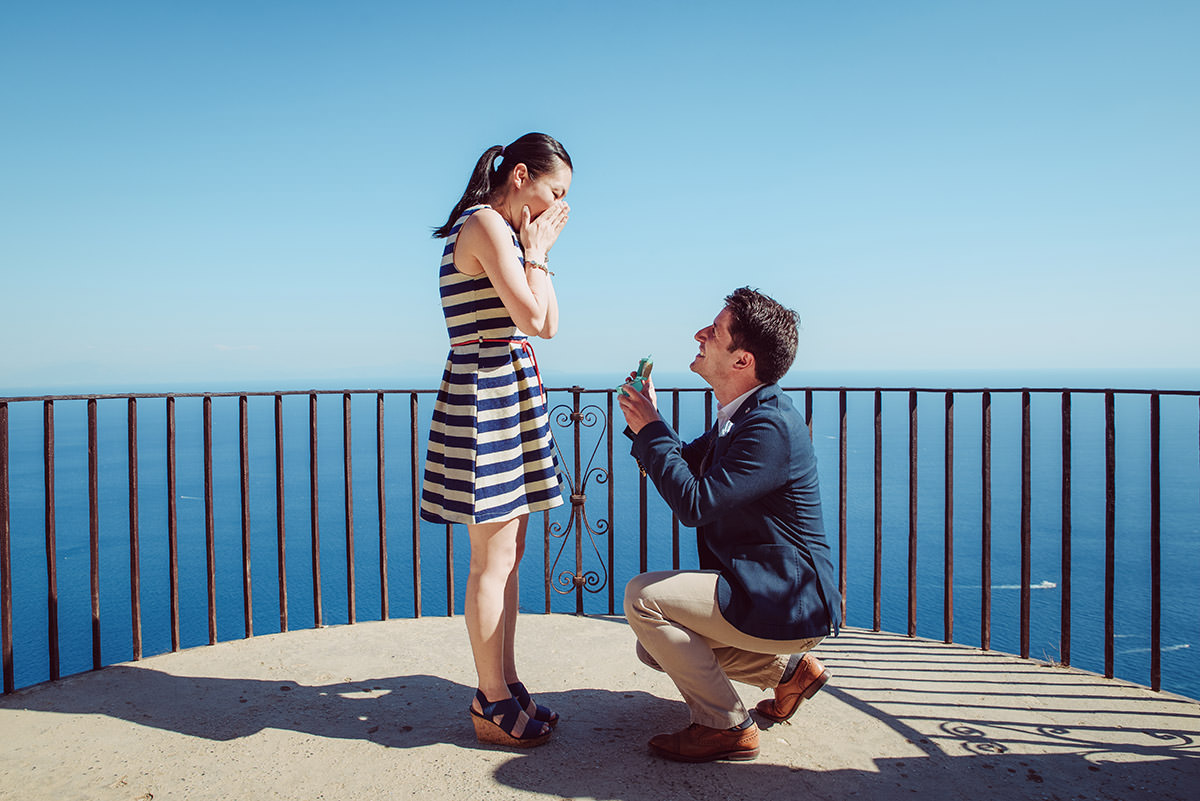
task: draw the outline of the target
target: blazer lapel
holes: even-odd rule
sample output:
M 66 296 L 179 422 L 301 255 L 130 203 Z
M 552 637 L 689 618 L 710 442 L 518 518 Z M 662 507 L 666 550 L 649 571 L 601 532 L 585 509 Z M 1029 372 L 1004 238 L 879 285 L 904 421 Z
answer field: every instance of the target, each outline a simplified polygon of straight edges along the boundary
M 714 424 L 712 444 L 702 461 L 701 475 L 725 452 L 733 430 L 737 428 L 743 418 L 765 398 L 772 395 L 777 389 L 776 385 L 765 385 L 742 403 L 729 422 L 730 432 L 724 436 L 720 436 L 719 423 Z
M 709 444 L 701 461 L 700 466 L 699 474 L 704 475 L 713 462 L 720 439 L 721 439 L 715 423 L 709 443 Z

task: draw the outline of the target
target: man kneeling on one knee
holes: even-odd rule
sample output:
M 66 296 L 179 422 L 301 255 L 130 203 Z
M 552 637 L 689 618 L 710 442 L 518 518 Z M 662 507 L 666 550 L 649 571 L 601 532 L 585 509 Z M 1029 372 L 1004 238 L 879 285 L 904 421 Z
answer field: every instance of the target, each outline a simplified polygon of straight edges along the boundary
M 806 421 L 777 384 L 794 360 L 797 343 L 796 314 L 759 292 L 744 287 L 730 294 L 714 322 L 694 335 L 700 349 L 690 368 L 710 384 L 719 405 L 716 426 L 686 445 L 658 414 L 653 384 L 646 383 L 640 393 L 627 383 L 619 398 L 635 458 L 682 523 L 696 528 L 700 570 L 646 572 L 627 584 L 624 607 L 642 662 L 671 676 L 690 709 L 691 726 L 650 739 L 650 750 L 663 757 L 687 762 L 756 758 L 759 732 L 730 680 L 774 690 L 774 697 L 758 702 L 757 713 L 770 721 L 788 721 L 802 701 L 816 693 L 829 678 L 826 669 L 808 652 L 840 625 L 840 598 L 823 529 L 816 464 Z

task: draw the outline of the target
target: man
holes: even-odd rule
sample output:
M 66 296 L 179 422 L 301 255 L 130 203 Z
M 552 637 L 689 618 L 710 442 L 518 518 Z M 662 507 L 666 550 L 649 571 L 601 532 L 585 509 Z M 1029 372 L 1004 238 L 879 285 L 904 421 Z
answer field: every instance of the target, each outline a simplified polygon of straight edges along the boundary
M 823 528 L 815 459 L 806 422 L 777 384 L 794 360 L 797 342 L 796 314 L 757 291 L 742 287 L 731 294 L 713 324 L 695 334 L 700 349 L 690 368 L 711 385 L 719 406 L 715 428 L 685 445 L 657 412 L 652 384 L 637 392 L 627 383 L 619 399 L 636 459 L 683 524 L 696 527 L 700 570 L 647 572 L 627 584 L 624 607 L 643 662 L 670 675 L 690 709 L 692 725 L 682 731 L 654 736 L 648 744 L 656 755 L 679 761 L 746 760 L 758 756 L 758 732 L 730 679 L 775 691 L 773 698 L 760 701 L 755 710 L 767 720 L 785 721 L 828 680 L 828 671 L 808 652 L 840 624 L 840 600 Z

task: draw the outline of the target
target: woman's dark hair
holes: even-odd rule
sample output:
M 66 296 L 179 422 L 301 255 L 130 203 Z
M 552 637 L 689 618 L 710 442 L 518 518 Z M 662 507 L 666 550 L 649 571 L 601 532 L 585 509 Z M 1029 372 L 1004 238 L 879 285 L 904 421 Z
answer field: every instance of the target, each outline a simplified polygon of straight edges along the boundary
M 756 378 L 763 383 L 777 383 L 792 365 L 796 353 L 798 341 L 797 323 L 799 315 L 767 296 L 747 286 L 736 290 L 725 299 L 725 308 L 731 312 L 730 324 L 731 348 L 744 350 L 754 354 Z
M 497 145 L 487 149 L 476 164 L 466 189 L 444 225 L 435 229 L 433 235 L 436 239 L 449 237 L 454 224 L 465 209 L 488 201 L 497 187 L 503 186 L 515 165 L 523 163 L 533 178 L 555 170 L 560 162 L 573 169 L 569 155 L 558 141 L 544 133 L 527 133 L 505 147 Z M 501 158 L 499 166 L 494 163 Z

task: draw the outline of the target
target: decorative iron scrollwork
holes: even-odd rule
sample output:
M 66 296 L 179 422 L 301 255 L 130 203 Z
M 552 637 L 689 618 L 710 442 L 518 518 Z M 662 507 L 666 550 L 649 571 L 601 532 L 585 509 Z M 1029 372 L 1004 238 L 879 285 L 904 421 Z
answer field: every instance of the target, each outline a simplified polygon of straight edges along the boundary
M 561 404 L 553 408 L 550 414 L 552 426 L 569 429 L 574 446 L 571 471 L 555 436 L 555 446 L 561 471 L 570 491 L 570 516 L 566 523 L 556 522 L 549 526 L 550 536 L 561 541 L 547 575 L 554 575 L 554 590 L 560 594 L 579 593 L 583 590 L 597 594 L 607 586 L 610 578 L 606 561 L 596 541 L 610 533 L 610 522 L 601 517 L 593 523 L 587 513 L 588 483 L 605 484 L 612 479 L 609 470 L 593 464 L 608 430 L 608 418 L 603 409 L 593 405 L 579 407 L 581 389 L 573 388 L 573 406 Z M 599 427 L 586 467 L 581 467 L 582 433 L 594 430 Z M 575 565 L 558 568 L 569 540 L 575 544 Z M 595 555 L 598 569 L 584 569 L 585 550 Z

